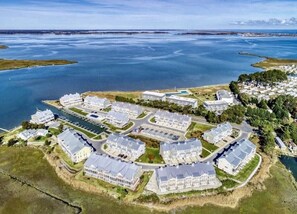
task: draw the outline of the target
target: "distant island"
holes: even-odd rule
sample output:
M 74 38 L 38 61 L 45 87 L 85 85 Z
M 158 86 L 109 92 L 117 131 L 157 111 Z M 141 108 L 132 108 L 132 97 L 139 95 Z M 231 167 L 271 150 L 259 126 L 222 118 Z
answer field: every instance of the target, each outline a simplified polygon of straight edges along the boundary
M 201 30 L 185 30 L 169 29 L 149 30 L 145 29 L 141 30 L 114 30 L 109 30 L 0 30 L 0 34 L 10 35 L 19 34 L 28 34 L 41 35 L 45 34 L 62 35 L 104 35 L 108 34 L 115 35 L 130 35 L 153 34 L 170 34 L 184 36 L 192 35 L 203 36 L 208 36 L 206 35 L 215 36 L 231 36 L 254 37 L 297 37 L 297 33 L 277 32 L 256 32 L 244 31 L 246 32 L 240 31 L 231 31 Z
M 7 59 L 0 59 L 0 71 L 3 70 L 11 70 L 25 68 L 40 66 L 45 66 L 62 65 L 78 63 L 76 61 L 62 60 L 58 59 L 44 60 L 25 60 Z M 0 49 L 4 49 L 8 48 L 8 46 L 2 45 L 0 45 Z
M 0 45 L 0 49 L 4 49 L 8 48 L 8 47 L 4 45 Z

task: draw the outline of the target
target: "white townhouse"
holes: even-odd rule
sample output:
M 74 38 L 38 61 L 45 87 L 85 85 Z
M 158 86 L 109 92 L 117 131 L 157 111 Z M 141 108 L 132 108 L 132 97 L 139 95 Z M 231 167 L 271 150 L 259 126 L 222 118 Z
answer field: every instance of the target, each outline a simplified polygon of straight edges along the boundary
M 127 114 L 113 111 L 114 110 L 112 110 L 108 112 L 106 116 L 106 122 L 112 125 L 117 127 L 122 128 L 129 123 L 129 119 Z
M 144 112 L 143 108 L 138 105 L 130 104 L 131 103 L 118 102 L 114 102 L 112 105 L 112 109 L 113 111 L 127 114 L 129 118 L 135 119 Z
M 86 176 L 96 178 L 112 184 L 135 190 L 140 181 L 140 177 L 142 174 L 142 168 L 134 163 L 130 163 L 122 161 L 118 159 L 113 158 L 103 154 L 92 153 L 84 165 L 84 172 Z
M 146 91 L 142 93 L 142 98 L 143 100 L 158 101 L 166 101 L 166 95 L 165 93 L 161 93 L 152 91 Z
M 69 107 L 77 105 L 81 105 L 83 101 L 81 95 L 77 93 L 73 94 L 67 94 L 61 97 L 60 100 L 59 99 L 61 105 L 65 107 Z
M 84 98 L 84 107 L 85 107 L 92 110 L 99 111 L 106 108 L 110 106 L 111 104 L 109 100 L 105 98 L 100 98 L 96 96 L 88 96 Z
M 155 114 L 154 117 L 157 125 L 175 129 L 183 131 L 186 131 L 189 126 L 190 126 L 191 122 L 191 117 L 186 115 L 182 115 L 177 113 L 171 113 L 167 111 L 158 110 Z
M 201 141 L 195 138 L 194 138 L 184 141 L 179 141 L 170 143 L 162 142 L 161 141 L 160 148 L 160 154 L 164 160 L 166 164 L 172 164 L 189 163 L 196 162 L 199 160 L 199 156 L 202 152 L 202 146 Z
M 256 146 L 252 142 L 247 139 L 242 139 L 229 147 L 226 151 L 221 154 L 215 161 L 219 169 L 221 169 L 229 174 L 234 175 L 235 175 L 256 155 Z
M 174 103 L 181 106 L 192 106 L 190 107 L 195 108 L 199 105 L 198 104 L 197 100 L 192 98 L 182 97 L 174 95 L 167 97 L 167 101 L 171 103 Z
M 21 132 L 17 135 L 17 137 L 25 141 L 29 140 L 31 138 L 39 136 L 46 136 L 48 133 L 49 132 L 45 129 L 27 129 L 29 130 L 25 130 Z
M 212 164 L 208 162 L 206 163 L 196 162 L 198 163 L 180 165 L 174 166 L 167 166 L 159 168 L 155 170 L 157 183 L 159 194 L 163 194 L 183 192 L 194 190 L 199 190 L 212 189 L 221 186 L 221 183 L 216 176 L 215 170 Z
M 206 110 L 216 112 L 221 112 L 227 109 L 228 109 L 229 106 L 227 102 L 223 100 L 216 100 L 214 101 L 205 101 L 204 100 L 203 105 L 206 109 Z
M 115 156 L 122 155 L 120 154 L 127 156 L 127 159 L 130 160 L 134 161 L 135 160 L 143 154 L 145 153 L 145 145 L 142 141 L 134 139 L 130 137 L 123 135 L 115 133 L 113 133 L 108 136 L 106 143 L 108 151 L 114 155 Z
M 203 137 L 203 139 L 213 144 L 215 144 L 219 142 L 225 138 L 231 135 L 232 135 L 232 127 L 230 123 L 226 122 L 227 123 L 220 124 L 216 127 L 212 129 L 205 132 L 204 133 L 202 137 Z
M 31 118 L 30 122 L 36 124 L 44 124 L 49 122 L 55 119 L 55 117 L 52 111 L 48 109 L 47 109 L 43 111 L 37 111 L 35 114 L 31 115 Z
M 218 100 L 224 101 L 228 103 L 228 104 L 232 104 L 234 101 L 234 97 L 231 92 L 230 92 L 226 90 L 219 90 L 216 92 L 216 96 Z
M 57 136 L 58 143 L 62 149 L 73 162 L 76 163 L 80 162 L 88 158 L 93 151 L 93 149 L 89 144 L 87 140 L 85 139 L 79 134 L 73 130 L 67 129 L 66 130 Z

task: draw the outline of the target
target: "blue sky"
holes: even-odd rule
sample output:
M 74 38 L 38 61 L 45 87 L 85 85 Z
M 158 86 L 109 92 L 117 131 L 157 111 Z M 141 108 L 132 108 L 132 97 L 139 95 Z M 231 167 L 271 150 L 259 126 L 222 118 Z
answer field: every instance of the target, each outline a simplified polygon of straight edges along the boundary
M 266 28 L 271 29 L 276 28 L 297 29 L 297 14 L 297 0 L 193 0 L 0 0 L 0 29 L 239 29 Z

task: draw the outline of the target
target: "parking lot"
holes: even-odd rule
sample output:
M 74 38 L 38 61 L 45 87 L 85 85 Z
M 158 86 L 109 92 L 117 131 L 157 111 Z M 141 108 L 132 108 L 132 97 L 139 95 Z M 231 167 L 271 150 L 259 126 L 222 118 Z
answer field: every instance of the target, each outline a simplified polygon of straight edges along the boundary
M 161 128 L 145 124 L 139 127 L 133 131 L 136 134 L 138 134 L 150 137 L 158 140 L 165 141 L 176 141 L 181 139 L 182 133 L 174 132 L 176 131 L 169 130 L 165 128 Z

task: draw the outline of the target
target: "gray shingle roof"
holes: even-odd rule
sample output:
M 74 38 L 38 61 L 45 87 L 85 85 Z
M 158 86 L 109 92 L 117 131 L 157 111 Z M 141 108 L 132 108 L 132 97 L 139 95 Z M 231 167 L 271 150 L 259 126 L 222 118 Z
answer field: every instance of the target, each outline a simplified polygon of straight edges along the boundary
M 202 147 L 201 141 L 195 138 L 190 139 L 185 141 L 179 141 L 170 143 L 162 142 L 161 142 L 160 146 L 162 151 L 180 150 L 189 150 L 193 148 Z
M 142 141 L 134 139 L 130 137 L 123 135 L 115 133 L 113 133 L 108 136 L 107 141 L 111 141 L 115 143 L 128 148 L 129 149 L 137 150 L 140 148 L 138 147 L 144 146 L 144 143 Z
M 88 143 L 88 141 L 84 139 L 76 132 L 73 130 L 67 129 L 56 137 L 62 141 L 63 146 L 67 148 L 67 149 L 71 154 L 75 154 L 85 147 L 89 147 L 92 148 Z
M 92 153 L 85 163 L 84 166 L 87 168 L 97 171 L 102 171 L 111 175 L 116 176 L 120 175 L 125 179 L 130 181 L 134 179 L 138 174 L 138 173 L 141 169 L 141 167 L 136 165 L 137 164 L 125 162 L 118 159 L 116 159 L 109 157 L 110 156 L 94 153 Z
M 187 165 L 189 164 L 174 166 L 168 166 L 161 168 L 156 169 L 156 173 L 157 179 L 163 181 L 167 181 L 173 178 L 184 178 L 189 176 L 198 177 L 199 177 L 205 174 L 208 175 L 215 175 L 216 173 L 214 167 L 209 162 L 207 163 L 202 163 L 198 162 L 193 164 Z
M 172 113 L 167 111 L 158 110 L 155 114 L 155 117 L 165 118 L 169 120 L 174 120 L 182 122 L 189 122 L 191 120 L 191 116 L 190 118 L 189 116 L 176 113 Z

